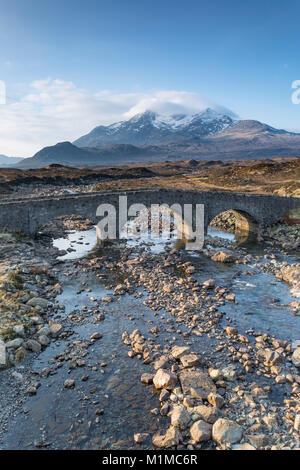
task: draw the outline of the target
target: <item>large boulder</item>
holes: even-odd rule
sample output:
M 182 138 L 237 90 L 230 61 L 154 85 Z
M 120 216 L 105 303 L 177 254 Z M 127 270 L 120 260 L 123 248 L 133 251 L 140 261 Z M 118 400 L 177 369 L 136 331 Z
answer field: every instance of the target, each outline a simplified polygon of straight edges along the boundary
M 227 251 L 221 250 L 217 252 L 210 258 L 214 261 L 224 263 L 232 263 L 236 261 L 237 259 L 236 253 L 235 255 L 234 253 Z
M 141 376 L 141 382 L 147 385 L 149 385 L 153 383 L 153 378 L 154 378 L 153 374 L 145 373 Z
M 206 422 L 210 424 L 214 424 L 220 416 L 220 413 L 217 408 L 210 406 L 202 405 L 200 405 L 193 408 L 193 414 L 199 415 L 200 418 Z
M 37 353 L 41 352 L 41 345 L 36 341 L 32 339 L 29 339 L 26 343 L 26 348 L 31 351 L 35 353 Z
M 283 267 L 280 271 L 276 273 L 276 277 L 277 277 L 282 280 L 291 285 L 295 285 L 299 283 L 300 273 L 300 266 L 298 265 L 288 265 L 290 266 Z
M 247 437 L 251 444 L 252 444 L 257 448 L 263 448 L 269 445 L 269 437 L 265 434 L 255 434 L 251 435 L 248 435 Z
M 284 363 L 284 357 L 278 352 L 268 348 L 263 350 L 258 351 L 258 355 L 263 358 L 267 365 L 271 366 L 276 365 L 282 363 Z
M 294 352 L 292 356 L 292 361 L 294 365 L 298 368 L 300 368 L 300 347 L 297 347 L 297 348 Z
M 214 423 L 212 431 L 212 435 L 214 440 L 220 444 L 234 444 L 241 441 L 243 435 L 241 426 L 233 421 L 224 418 L 220 418 Z
M 27 302 L 27 306 L 28 305 L 32 307 L 39 307 L 43 309 L 45 309 L 48 307 L 49 303 L 50 302 L 46 299 L 41 298 L 37 297 L 35 297 L 31 299 Z
M 41 335 L 38 337 L 38 341 L 40 345 L 45 347 L 49 345 L 50 344 L 50 340 L 49 340 L 48 336 L 44 335 Z
M 17 349 L 22 346 L 23 346 L 24 342 L 25 341 L 21 338 L 16 338 L 12 340 L 7 342 L 6 344 L 6 348 L 9 349 Z
M 155 375 L 153 379 L 153 382 L 157 390 L 158 389 L 164 389 L 173 390 L 175 387 L 177 383 L 177 376 L 173 373 L 167 370 L 163 369 L 159 369 Z
M 171 447 L 176 446 L 181 442 L 182 438 L 180 431 L 175 427 L 171 426 L 170 427 L 166 432 L 165 434 L 158 433 L 153 436 L 153 445 L 159 448 L 164 448 L 166 449 Z
M 212 426 L 209 424 L 203 421 L 199 420 L 194 423 L 190 430 L 190 433 L 193 440 L 197 443 L 208 441 L 211 439 L 212 435 Z
M 171 424 L 176 427 L 183 430 L 186 429 L 186 428 L 191 420 L 191 416 L 183 405 L 176 405 L 171 413 Z
M 56 323 L 52 323 L 51 325 L 50 323 L 49 329 L 51 336 L 55 338 L 59 336 L 63 329 L 63 326 L 60 324 Z
M 196 398 L 201 399 L 206 399 L 210 393 L 216 393 L 216 387 L 212 380 L 206 372 L 198 371 L 194 371 L 184 370 L 180 375 L 180 380 L 183 392 L 187 395 L 191 395 Z

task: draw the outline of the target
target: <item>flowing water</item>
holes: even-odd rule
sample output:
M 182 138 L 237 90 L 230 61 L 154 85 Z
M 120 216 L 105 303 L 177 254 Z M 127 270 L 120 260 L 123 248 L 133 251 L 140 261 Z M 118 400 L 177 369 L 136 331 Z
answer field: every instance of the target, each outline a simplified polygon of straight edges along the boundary
M 87 255 L 97 244 L 97 236 L 96 231 L 93 227 L 92 229 L 85 231 L 73 231 L 68 234 L 67 237 L 58 238 L 53 241 L 53 246 L 60 250 L 68 251 L 69 252 L 57 258 L 63 260 L 73 260 L 78 259 Z
M 113 293 L 91 273 L 79 273 L 69 277 L 59 274 L 63 290 L 55 302 L 63 308 L 55 317 L 58 322 L 63 316 L 68 324 L 68 315 L 72 313 L 81 316 L 83 312 L 89 312 L 84 321 L 70 324 L 70 338 L 53 342 L 33 363 L 32 370 L 37 373 L 45 367 L 50 367 L 54 375 L 40 379 L 41 385 L 36 396 L 28 398 L 22 412 L 11 423 L 1 448 L 20 449 L 33 449 L 41 439 L 49 448 L 58 449 L 129 449 L 134 447 L 133 432 L 154 432 L 166 426 L 169 421 L 150 411 L 159 407 L 158 397 L 151 388 L 141 384 L 139 377 L 150 369 L 141 362 L 128 357 L 128 348 L 120 341 L 124 330 L 131 332 L 138 327 L 147 338 L 150 330 L 156 324 L 159 328 L 157 342 L 163 345 L 172 340 L 175 331 L 178 338 L 176 344 L 184 344 L 178 328 L 165 329 L 167 318 L 173 318 L 163 310 L 157 314 L 142 304 L 144 297 L 138 298 L 132 295 L 116 297 L 114 302 L 105 307 L 105 320 L 100 323 L 93 322 L 101 308 L 96 307 L 93 298 L 99 299 Z M 221 308 L 241 332 L 253 327 L 255 331 L 267 332 L 277 338 L 291 340 L 300 340 L 300 318 L 292 315 L 287 303 L 295 299 L 291 296 L 289 287 L 269 274 L 261 271 L 256 265 L 225 265 L 214 262 L 200 254 L 183 252 L 182 256 L 197 268 L 197 278 L 201 282 L 214 277 L 217 285 L 229 287 L 231 292 L 236 293 L 236 303 L 228 302 Z M 75 250 L 59 258 L 66 261 L 65 271 L 73 271 L 73 261 L 86 255 L 94 249 L 97 242 L 95 229 L 72 233 L 65 239 L 54 240 L 54 245 L 60 249 Z M 57 367 L 53 357 L 59 355 L 69 345 L 77 345 L 76 341 L 85 342 L 94 331 L 101 331 L 103 338 L 92 345 L 83 356 L 86 363 L 84 370 L 78 367 L 69 374 L 66 360 Z M 154 254 L 166 249 L 163 239 L 150 241 L 144 237 L 132 237 L 126 243 L 132 248 L 143 245 Z M 216 339 L 194 337 L 190 341 L 193 351 L 207 355 L 215 345 Z M 74 390 L 64 390 L 64 382 L 69 376 L 75 380 L 76 386 Z M 209 234 L 232 240 L 234 236 L 213 230 Z M 96 409 L 104 409 L 104 415 L 97 418 Z M 283 400 L 274 388 L 274 400 Z M 82 378 L 86 373 L 89 377 L 85 383 Z M 86 287 L 79 290 L 82 282 L 86 282 Z M 185 331 L 185 326 L 180 325 L 181 334 Z M 99 367 L 99 363 L 107 363 L 106 367 Z

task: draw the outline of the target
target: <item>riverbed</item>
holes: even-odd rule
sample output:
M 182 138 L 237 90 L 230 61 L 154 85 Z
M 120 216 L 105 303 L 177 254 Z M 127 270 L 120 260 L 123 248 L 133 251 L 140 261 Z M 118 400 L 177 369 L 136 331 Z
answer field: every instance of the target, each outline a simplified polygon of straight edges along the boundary
M 37 448 L 60 449 L 128 449 L 137 447 L 133 438 L 135 433 L 146 433 L 150 436 L 137 448 L 152 448 L 151 437 L 156 431 L 167 429 L 169 418 L 161 416 L 159 398 L 152 385 L 146 386 L 140 380 L 141 375 L 149 371 L 149 366 L 136 358 L 128 357 L 128 347 L 121 342 L 122 332 L 139 329 L 146 338 L 152 337 L 159 353 L 164 353 L 166 344 L 189 345 L 196 354 L 206 357 L 206 363 L 224 364 L 223 351 L 216 352 L 219 343 L 217 335 L 185 335 L 191 329 L 184 321 L 176 322 L 170 313 L 161 307 L 156 310 L 146 305 L 149 294 L 145 289 L 130 290 L 122 295 L 114 295 L 115 286 L 125 281 L 115 271 L 112 279 L 105 263 L 100 264 L 104 248 L 97 246 L 96 230 L 92 229 L 87 231 L 70 233 L 66 238 L 54 240 L 54 247 L 68 252 L 57 259 L 62 263 L 53 267 L 62 287 L 62 292 L 56 299 L 57 312 L 54 319 L 63 323 L 69 334 L 66 339 L 57 339 L 27 366 L 16 369 L 23 374 L 30 373 L 31 377 L 40 382 L 37 395 L 27 399 L 25 404 L 12 418 L 0 447 L 4 449 L 30 449 Z M 289 286 L 277 280 L 269 273 L 263 271 L 256 260 L 247 264 L 234 264 L 226 265 L 214 262 L 202 254 L 182 251 L 180 255 L 183 261 L 192 264 L 195 269 L 193 277 L 200 285 L 212 277 L 217 285 L 227 289 L 236 296 L 234 302 L 220 302 L 215 311 L 223 316 L 217 327 L 221 329 L 229 324 L 243 334 L 253 330 L 257 335 L 267 333 L 277 339 L 289 342 L 300 340 L 300 317 L 292 314 L 288 304 L 297 299 L 291 295 Z M 155 262 L 155 257 L 166 255 L 169 260 L 173 242 L 167 239 L 150 240 L 146 237 L 135 237 L 122 242 L 128 251 L 127 261 L 147 254 Z M 272 383 L 272 391 L 269 398 L 270 406 L 280 406 L 290 391 L 289 385 L 282 385 Z M 234 236 L 213 229 L 208 235 L 234 241 Z M 99 275 L 88 269 L 85 261 L 99 260 Z M 114 246 L 108 249 L 112 259 L 121 259 L 122 248 Z M 63 383 L 70 377 L 75 381 L 74 389 L 66 390 Z M 90 338 L 95 331 L 101 332 L 102 338 L 91 345 Z M 254 379 L 263 386 L 270 385 L 270 379 L 258 377 Z M 254 256 L 261 256 L 261 248 L 251 247 L 248 251 Z M 84 365 L 80 366 L 72 364 L 72 356 L 84 360 Z M 174 266 L 170 272 L 171 284 L 173 272 L 180 276 Z M 154 327 L 158 327 L 156 334 L 151 333 Z M 108 297 L 110 302 L 101 301 Z

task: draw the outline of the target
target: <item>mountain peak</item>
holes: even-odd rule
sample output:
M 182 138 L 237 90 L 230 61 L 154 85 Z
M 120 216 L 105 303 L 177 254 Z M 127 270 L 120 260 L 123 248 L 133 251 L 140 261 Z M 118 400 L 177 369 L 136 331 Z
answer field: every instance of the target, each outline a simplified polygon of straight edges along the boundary
M 139 113 L 133 116 L 129 121 L 134 122 L 136 122 L 140 120 L 152 120 L 156 119 L 157 113 L 154 113 L 156 112 L 150 110 L 146 110 L 146 111 Z
M 236 121 L 228 115 L 220 113 L 213 109 L 207 109 L 197 114 L 191 115 L 181 114 L 163 115 L 150 111 L 135 116 L 131 119 L 109 126 L 102 126 L 94 129 L 93 132 L 76 142 L 76 146 L 67 141 L 43 149 L 30 159 L 26 159 L 17 166 L 21 168 L 30 167 L 39 167 L 49 164 L 57 163 L 74 166 L 108 164 L 127 162 L 138 162 L 184 159 L 200 159 L 225 160 L 237 158 L 242 159 L 281 156 L 300 156 L 300 135 L 277 129 L 255 120 Z M 189 165 L 196 165 L 192 160 Z
M 116 144 L 149 145 L 153 145 L 183 140 L 190 137 L 199 138 L 219 133 L 235 122 L 233 118 L 212 108 L 208 108 L 197 114 L 186 114 L 182 113 L 166 114 L 162 114 L 149 109 L 130 118 L 126 121 L 117 122 L 107 126 L 99 126 L 94 129 L 88 134 L 75 141 L 74 144 L 79 147 L 97 147 Z

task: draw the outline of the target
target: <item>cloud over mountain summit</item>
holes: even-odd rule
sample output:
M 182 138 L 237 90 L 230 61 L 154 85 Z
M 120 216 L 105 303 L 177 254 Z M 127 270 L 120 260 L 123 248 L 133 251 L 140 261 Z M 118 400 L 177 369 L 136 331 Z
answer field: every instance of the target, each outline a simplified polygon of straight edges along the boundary
M 209 107 L 221 113 L 232 115 L 230 111 L 192 92 L 171 90 L 161 90 L 146 92 L 118 93 L 106 90 L 92 94 L 86 90 L 77 87 L 74 83 L 58 79 L 47 79 L 43 80 L 37 80 L 25 87 L 22 95 L 16 99 L 9 99 L 7 105 L 0 106 L 0 137 L 1 145 L 0 152 L 9 155 L 19 156 L 30 155 L 37 151 L 42 147 L 53 144 L 59 141 L 73 140 L 88 132 L 97 125 L 107 125 L 115 122 L 129 119 L 135 115 L 150 109 L 160 114 L 166 115 L 175 114 L 194 114 L 202 111 Z

